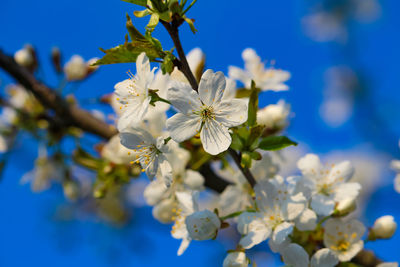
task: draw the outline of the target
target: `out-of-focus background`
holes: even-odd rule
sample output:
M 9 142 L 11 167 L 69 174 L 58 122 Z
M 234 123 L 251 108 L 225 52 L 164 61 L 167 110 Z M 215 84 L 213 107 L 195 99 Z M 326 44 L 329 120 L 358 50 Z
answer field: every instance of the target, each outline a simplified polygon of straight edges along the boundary
M 389 169 L 390 160 L 400 157 L 398 142 L 400 135 L 400 95 L 399 91 L 400 33 L 399 2 L 395 0 L 309 0 L 281 1 L 199 0 L 189 14 L 195 21 L 198 31 L 194 36 L 185 24 L 181 33 L 182 42 L 186 51 L 199 46 L 207 56 L 206 67 L 227 72 L 229 65 L 243 66 L 241 52 L 248 47 L 254 48 L 263 60 L 275 61 L 275 67 L 291 71 L 290 91 L 278 93 L 270 92 L 264 94 L 260 107 L 283 99 L 291 104 L 292 112 L 291 124 L 287 131 L 288 136 L 300 143 L 300 147 L 287 149 L 286 155 L 289 161 L 287 173 L 296 173 L 294 162 L 297 158 L 309 151 L 320 154 L 325 161 L 332 162 L 349 159 L 356 165 L 356 177 L 363 185 L 364 191 L 360 205 L 362 220 L 370 226 L 378 216 L 390 214 L 400 223 L 400 195 L 393 190 L 394 172 Z M 131 201 L 129 220 L 124 224 L 117 224 L 90 214 L 90 207 L 74 208 L 64 199 L 61 188 L 56 186 L 43 193 L 33 194 L 28 186 L 21 186 L 19 181 L 24 174 L 32 169 L 37 151 L 36 143 L 26 136 L 20 136 L 15 149 L 10 156 L 0 184 L 0 266 L 170 266 L 221 266 L 226 250 L 233 248 L 226 233 L 216 241 L 193 242 L 183 256 L 175 256 L 180 241 L 170 237 L 170 226 L 161 224 L 152 218 L 150 207 L 144 205 L 140 197 L 146 180 L 137 181 L 125 192 Z M 124 42 L 126 14 L 141 8 L 121 1 L 97 1 L 1 0 L 0 5 L 0 48 L 11 54 L 29 42 L 38 50 L 41 62 L 40 77 L 56 87 L 58 80 L 50 65 L 49 56 L 52 46 L 59 46 L 66 61 L 74 54 L 80 54 L 86 59 L 103 56 L 98 47 L 108 48 Z M 131 64 L 104 65 L 88 80 L 72 88 L 84 107 L 89 109 L 100 108 L 90 100 L 113 91 L 114 85 L 127 77 L 126 71 L 135 67 Z M 399 261 L 400 232 L 390 240 L 367 243 L 365 247 L 374 249 L 379 257 L 387 261 Z M 262 266 L 281 266 L 279 258 L 268 252 L 267 245 L 259 245 L 248 255 Z M 167 47 L 173 47 L 164 29 L 160 26 L 153 34 Z M 148 19 L 135 18 L 134 23 L 138 29 L 144 29 Z M 2 94 L 5 85 L 11 81 L 4 72 L 0 72 Z

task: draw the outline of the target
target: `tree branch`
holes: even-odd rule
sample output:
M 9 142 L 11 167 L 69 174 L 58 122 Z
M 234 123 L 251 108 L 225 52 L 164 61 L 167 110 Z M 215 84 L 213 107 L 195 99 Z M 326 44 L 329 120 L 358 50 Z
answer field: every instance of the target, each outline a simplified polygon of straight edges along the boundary
M 243 168 L 241 165 L 241 156 L 234 150 L 230 148 L 229 147 L 228 151 L 238 167 L 247 180 L 253 189 L 255 187 L 256 181 L 254 177 L 248 168 Z
M 53 110 L 57 116 L 65 123 L 65 126 L 74 126 L 84 131 L 89 132 L 102 138 L 107 140 L 119 132 L 114 127 L 96 118 L 88 112 L 80 108 L 76 105 L 72 105 L 68 103 L 54 90 L 39 81 L 25 68 L 17 64 L 12 57 L 5 54 L 0 50 L 0 68 L 4 69 L 7 72 L 27 90 L 33 93 L 45 108 Z M 225 180 L 217 175 L 215 173 L 208 165 L 204 165 L 199 171 L 205 178 L 205 186 L 220 193 L 230 184 Z
M 178 68 L 185 76 L 188 80 L 193 89 L 197 92 L 198 90 L 198 84 L 196 79 L 191 70 L 186 58 L 186 56 L 179 38 L 178 24 L 174 23 L 174 20 L 171 24 L 167 22 L 161 20 L 161 22 L 168 32 L 170 36 L 174 43 L 177 52 L 179 57 L 179 61 L 175 61 L 174 63 Z
M 52 89 L 40 82 L 25 68 L 17 64 L 12 57 L 5 55 L 0 49 L 0 67 L 10 74 L 15 79 L 29 91 L 33 93 L 36 98 L 40 101 L 42 105 L 54 111 L 56 115 L 64 120 L 66 126 L 74 126 L 103 138 L 108 139 L 117 134 L 117 130 L 112 126 L 96 118 L 86 111 L 80 108 L 76 105 L 70 105 L 58 94 Z

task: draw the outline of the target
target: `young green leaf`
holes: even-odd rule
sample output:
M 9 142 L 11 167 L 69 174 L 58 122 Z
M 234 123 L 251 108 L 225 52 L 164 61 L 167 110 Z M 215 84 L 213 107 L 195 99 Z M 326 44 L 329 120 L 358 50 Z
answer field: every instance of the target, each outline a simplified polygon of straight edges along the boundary
M 270 136 L 262 139 L 257 147 L 263 150 L 267 150 L 271 151 L 275 150 L 279 150 L 281 149 L 292 145 L 297 146 L 297 143 L 284 136 Z
M 122 0 L 122 1 L 138 5 L 145 7 L 147 6 L 147 0 Z
M 248 113 L 248 126 L 250 126 L 250 127 L 255 125 L 257 120 L 258 102 L 258 94 L 259 92 L 255 85 L 254 81 L 252 81 L 251 88 L 251 92 L 249 100 Z

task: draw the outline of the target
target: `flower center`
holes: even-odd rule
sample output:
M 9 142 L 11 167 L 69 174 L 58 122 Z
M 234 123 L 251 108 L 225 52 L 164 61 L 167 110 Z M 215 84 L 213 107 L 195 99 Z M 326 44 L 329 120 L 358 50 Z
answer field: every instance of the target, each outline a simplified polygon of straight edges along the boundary
M 203 122 L 204 122 L 211 119 L 215 119 L 214 111 L 213 107 L 207 106 L 203 106 L 200 112 L 200 116 L 201 116 Z
M 332 246 L 330 247 L 334 250 L 341 251 L 346 251 L 348 250 L 350 246 L 350 242 L 343 239 L 339 241 L 338 241 L 336 246 Z

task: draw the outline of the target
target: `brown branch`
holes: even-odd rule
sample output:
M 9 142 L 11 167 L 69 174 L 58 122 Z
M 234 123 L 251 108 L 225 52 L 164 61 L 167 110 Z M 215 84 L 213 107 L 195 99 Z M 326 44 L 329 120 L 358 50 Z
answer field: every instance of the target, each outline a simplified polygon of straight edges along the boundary
M 39 81 L 25 68 L 17 64 L 12 57 L 6 55 L 0 49 L 0 68 L 4 69 L 7 72 L 27 90 L 33 93 L 45 108 L 53 110 L 57 116 L 62 120 L 65 126 L 73 126 L 79 128 L 84 131 L 91 133 L 105 139 L 109 139 L 117 133 L 117 130 L 112 126 L 96 118 L 88 112 L 80 108 L 76 105 L 72 105 L 68 103 L 58 94 L 52 89 Z M 205 185 L 209 188 L 217 192 L 222 192 L 229 183 L 217 175 L 215 173 L 207 164 L 198 171 L 205 177 Z
M 230 148 L 229 147 L 228 151 L 238 167 L 247 180 L 253 189 L 255 187 L 256 181 L 254 177 L 248 168 L 243 168 L 241 165 L 241 156 L 234 150 Z
M 186 58 L 186 56 L 181 43 L 180 41 L 178 28 L 179 24 L 175 23 L 175 19 L 171 24 L 169 23 L 161 20 L 161 22 L 168 32 L 174 44 L 179 57 L 179 61 L 174 61 L 175 66 L 177 66 L 179 70 L 183 73 L 188 80 L 193 89 L 197 92 L 198 90 L 198 84 L 196 79 L 191 70 Z
M 33 93 L 36 98 L 40 101 L 42 105 L 54 111 L 56 115 L 64 120 L 66 126 L 75 126 L 85 131 L 99 136 L 103 138 L 108 139 L 117 133 L 115 128 L 100 120 L 91 115 L 91 114 L 75 105 L 70 105 L 58 94 L 55 91 L 39 81 L 25 68 L 17 64 L 12 57 L 6 55 L 0 49 L 0 67 L 10 74 L 15 79 L 29 91 Z

